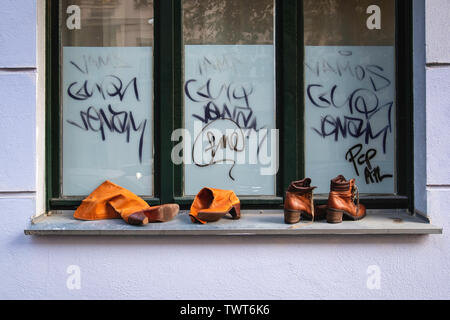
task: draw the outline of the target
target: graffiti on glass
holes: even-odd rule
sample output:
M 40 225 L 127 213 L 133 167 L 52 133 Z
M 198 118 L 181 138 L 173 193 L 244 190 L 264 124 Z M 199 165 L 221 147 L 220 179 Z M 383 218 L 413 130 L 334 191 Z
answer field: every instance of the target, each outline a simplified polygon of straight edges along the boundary
M 252 133 L 260 133 L 264 136 L 258 141 L 257 154 L 259 154 L 261 147 L 267 139 L 267 131 L 262 130 L 267 126 L 259 126 L 257 117 L 251 102 L 255 89 L 252 84 L 231 81 L 225 82 L 215 79 L 212 74 L 216 72 L 234 72 L 240 62 L 237 58 L 223 56 L 215 60 L 205 57 L 198 61 L 198 78 L 191 78 L 186 81 L 184 87 L 185 98 L 198 105 L 198 110 L 191 115 L 194 120 L 202 122 L 203 128 L 195 138 L 192 150 L 192 158 L 195 165 L 199 167 L 207 167 L 221 163 L 232 163 L 229 173 L 229 179 L 235 180 L 232 171 L 236 164 L 234 157 L 229 157 L 230 153 L 219 153 L 223 156 L 218 158 L 218 149 L 228 149 L 232 154 L 245 152 L 247 140 Z M 195 157 L 196 146 L 204 136 L 207 141 L 207 146 L 202 149 L 203 157 Z M 228 129 L 232 129 L 230 134 L 218 134 L 210 130 L 217 125 L 224 126 Z M 197 158 L 208 159 L 203 161 Z
M 353 139 L 364 142 L 355 145 L 345 152 L 345 160 L 352 164 L 356 175 L 360 177 L 361 171 L 360 166 L 364 164 L 363 170 L 366 184 L 380 183 L 386 179 L 392 178 L 393 174 L 382 174 L 382 169 L 378 166 L 374 167 L 370 162 L 381 152 L 384 156 L 387 152 L 388 137 L 393 134 L 393 120 L 394 100 L 382 102 L 381 95 L 393 85 L 382 66 L 375 64 L 360 64 L 352 61 L 353 52 L 349 50 L 339 50 L 336 59 L 318 59 L 315 64 L 305 64 L 311 73 L 319 79 L 318 81 L 309 84 L 306 89 L 306 97 L 313 107 L 323 110 L 318 123 L 313 125 L 312 130 L 323 139 L 332 139 L 337 143 L 344 140 Z M 337 81 L 331 84 L 320 83 L 321 78 L 326 79 L 331 73 Z M 351 77 L 359 85 L 349 87 L 345 77 Z M 364 151 L 364 145 L 370 149 Z
M 137 76 L 125 79 L 114 73 L 108 74 L 99 79 L 93 80 L 91 74 L 103 69 L 114 71 L 116 69 L 130 67 L 118 57 L 113 55 L 97 56 L 84 55 L 77 61 L 70 61 L 70 65 L 73 66 L 74 71 L 78 73 L 79 79 L 70 83 L 66 90 L 68 97 L 72 100 L 86 103 L 84 109 L 80 110 L 78 119 L 66 119 L 67 123 L 87 132 L 92 132 L 96 134 L 105 142 L 108 138 L 108 134 L 114 134 L 123 135 L 127 143 L 130 143 L 131 137 L 135 133 L 139 136 L 138 154 L 140 163 L 142 163 L 143 150 L 145 133 L 147 125 L 147 119 L 141 120 L 137 119 L 133 113 L 133 106 L 123 102 L 127 96 L 129 101 L 140 102 L 139 89 Z M 97 101 L 102 101 L 102 105 L 94 105 Z

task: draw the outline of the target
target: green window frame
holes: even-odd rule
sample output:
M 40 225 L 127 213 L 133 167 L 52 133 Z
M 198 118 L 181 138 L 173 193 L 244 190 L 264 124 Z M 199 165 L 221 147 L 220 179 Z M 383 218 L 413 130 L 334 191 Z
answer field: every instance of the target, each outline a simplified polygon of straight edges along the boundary
M 304 56 L 303 35 L 303 0 L 275 0 L 276 96 L 277 127 L 280 131 L 279 162 L 275 197 L 241 197 L 243 208 L 281 208 L 286 190 L 290 182 L 305 177 L 304 134 L 304 97 L 303 60 Z M 170 141 L 173 130 L 182 127 L 182 68 L 182 0 L 155 0 L 154 67 L 154 197 L 144 199 L 151 205 L 162 203 L 175 202 L 185 209 L 189 207 L 193 197 L 183 197 L 183 165 L 174 165 L 171 160 L 171 152 L 175 142 Z M 413 138 L 412 41 L 412 0 L 394 0 L 396 4 L 396 45 L 397 123 L 397 194 L 389 196 L 365 196 L 360 199 L 369 208 L 406 208 L 414 212 L 414 162 Z M 59 38 L 58 9 L 59 1 L 46 0 L 46 182 L 47 210 L 66 209 L 74 209 L 80 204 L 82 199 L 63 199 L 60 193 L 60 129 Z M 326 203 L 326 198 L 319 198 L 317 203 Z

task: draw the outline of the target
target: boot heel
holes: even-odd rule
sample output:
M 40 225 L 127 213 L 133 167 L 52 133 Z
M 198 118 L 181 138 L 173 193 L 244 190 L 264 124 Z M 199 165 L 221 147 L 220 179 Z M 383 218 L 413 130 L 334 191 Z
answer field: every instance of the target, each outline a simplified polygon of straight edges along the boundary
M 240 207 L 240 203 L 239 203 L 235 205 L 233 205 L 233 207 L 230 212 L 230 213 L 232 216 L 233 220 L 237 220 L 241 218 Z
M 300 222 L 301 216 L 301 212 L 299 211 L 290 211 L 285 209 L 284 212 L 284 218 L 285 224 L 295 224 L 299 222 Z
M 337 211 L 332 209 L 328 209 L 326 218 L 328 223 L 335 224 L 342 223 L 343 219 L 343 212 L 341 211 Z

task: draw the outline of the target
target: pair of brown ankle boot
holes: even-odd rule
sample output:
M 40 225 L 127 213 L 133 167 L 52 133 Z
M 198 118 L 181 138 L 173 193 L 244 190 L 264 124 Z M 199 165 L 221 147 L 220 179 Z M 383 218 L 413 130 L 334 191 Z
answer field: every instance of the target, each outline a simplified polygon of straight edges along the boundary
M 322 220 L 326 218 L 328 223 L 341 223 L 344 218 L 355 221 L 364 218 L 366 214 L 366 210 L 365 206 L 359 203 L 359 193 L 355 183 L 355 178 L 347 181 L 344 176 L 341 175 L 331 180 L 330 191 L 327 205 L 314 205 L 313 190 L 317 188 L 311 185 L 311 179 L 307 178 L 296 182 L 292 182 L 288 189 L 284 206 L 284 215 L 286 224 L 294 224 L 299 222 L 302 217 L 309 220 Z

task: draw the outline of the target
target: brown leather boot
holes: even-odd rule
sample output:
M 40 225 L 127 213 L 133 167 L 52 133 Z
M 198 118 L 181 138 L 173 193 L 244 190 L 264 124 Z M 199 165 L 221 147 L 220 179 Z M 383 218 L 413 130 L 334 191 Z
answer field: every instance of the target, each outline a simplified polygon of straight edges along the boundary
M 327 216 L 326 216 L 328 223 L 341 223 L 344 217 L 354 221 L 360 220 L 366 216 L 366 210 L 365 206 L 359 203 L 359 193 L 355 183 L 355 178 L 347 181 L 344 176 L 341 175 L 331 180 L 330 192 L 328 202 Z
M 302 217 L 309 220 L 319 220 L 325 218 L 325 210 L 318 210 L 319 208 L 314 206 L 313 191 L 316 187 L 312 187 L 310 177 L 302 180 L 291 183 L 286 194 L 286 199 L 284 205 L 284 215 L 286 224 L 295 224 L 299 222 Z

